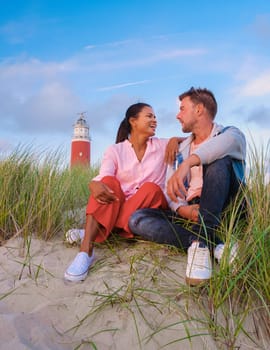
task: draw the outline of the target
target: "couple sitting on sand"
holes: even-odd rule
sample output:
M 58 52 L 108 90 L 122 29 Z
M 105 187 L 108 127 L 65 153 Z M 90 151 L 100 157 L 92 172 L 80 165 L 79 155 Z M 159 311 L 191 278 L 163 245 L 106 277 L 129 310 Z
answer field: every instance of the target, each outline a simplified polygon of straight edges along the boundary
M 107 239 L 112 229 L 116 229 L 124 237 L 130 238 L 138 235 L 145 239 L 182 248 L 187 251 L 186 283 L 190 285 L 197 285 L 210 279 L 212 272 L 212 255 L 220 262 L 224 254 L 225 246 L 216 233 L 223 210 L 236 195 L 244 179 L 244 172 L 246 148 L 245 136 L 240 130 L 232 126 L 224 128 L 213 121 L 217 112 L 216 100 L 211 90 L 192 88 L 179 96 L 180 108 L 177 118 L 182 126 L 182 132 L 192 134 L 185 139 L 175 137 L 169 140 L 154 137 L 157 125 L 155 113 L 150 105 L 143 103 L 138 103 L 129 107 L 119 128 L 115 144 L 109 147 L 105 153 L 100 169 L 99 175 L 92 180 L 89 186 L 91 193 L 86 210 L 86 222 L 84 230 L 71 230 L 67 232 L 67 240 L 71 243 L 77 239 L 76 233 L 81 233 L 81 244 L 80 251 L 65 272 L 65 279 L 71 281 L 80 281 L 85 279 L 94 260 L 94 242 L 102 242 Z M 232 263 L 237 253 L 237 244 L 231 244 L 229 248 L 229 262 Z M 193 224 L 189 230 L 180 218 L 188 220 Z

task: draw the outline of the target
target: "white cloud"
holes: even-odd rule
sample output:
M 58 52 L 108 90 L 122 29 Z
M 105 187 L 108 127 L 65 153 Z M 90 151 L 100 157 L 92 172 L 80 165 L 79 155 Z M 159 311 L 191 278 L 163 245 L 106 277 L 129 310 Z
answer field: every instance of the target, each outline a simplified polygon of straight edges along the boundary
M 204 79 L 203 74 L 208 75 L 213 72 L 213 63 L 217 62 L 216 58 L 217 52 L 214 59 L 209 58 L 208 50 L 202 47 L 190 47 L 180 43 L 170 41 L 165 37 L 160 36 L 150 40 L 127 40 L 96 45 L 88 45 L 80 52 L 59 62 L 55 61 L 46 62 L 35 58 L 19 57 L 0 62 L 0 118 L 5 120 L 5 127 L 7 131 L 16 129 L 20 132 L 42 135 L 47 132 L 70 133 L 78 112 L 86 110 L 92 136 L 95 141 L 92 147 L 98 147 L 98 152 L 114 141 L 117 129 L 124 116 L 126 108 L 131 104 L 145 99 L 158 109 L 157 113 L 159 125 L 158 136 L 168 136 L 181 133 L 175 118 L 175 112 L 171 112 L 172 105 L 167 106 L 163 97 L 179 77 L 180 86 L 188 84 L 191 79 Z M 258 87 L 253 91 L 266 91 L 263 81 L 264 75 L 257 75 L 257 79 L 243 80 L 250 76 L 254 77 L 258 69 L 249 74 L 240 76 L 242 82 L 247 82 L 240 90 L 244 91 L 243 98 L 251 91 L 252 83 Z M 255 104 L 253 114 L 249 113 L 250 121 L 258 121 L 257 116 L 261 118 L 259 122 L 267 121 L 267 105 L 264 114 Z M 120 89 L 128 94 L 115 95 L 115 91 Z M 220 69 L 218 74 L 224 74 L 224 69 Z M 142 94 L 138 97 L 133 95 L 138 93 Z M 194 61 L 201 63 L 194 66 Z M 140 86 L 138 90 L 131 87 Z M 267 77 L 270 82 L 269 70 Z M 180 92 L 175 90 L 172 94 Z M 223 60 L 218 60 L 219 65 Z M 155 93 L 156 88 L 159 95 Z
M 91 50 L 95 48 L 99 49 L 101 48 L 110 47 L 114 47 L 125 46 L 129 44 L 131 44 L 133 45 L 139 41 L 136 39 L 132 39 L 134 40 L 126 40 L 110 42 L 105 43 L 101 44 L 97 44 L 93 45 L 93 44 L 87 45 L 83 48 L 85 49 L 88 50 Z
M 250 80 L 246 82 L 246 84 L 241 87 L 240 92 L 242 96 L 250 97 L 251 96 L 261 96 L 265 95 L 270 94 L 270 71 L 263 71 L 265 72 L 261 72 L 259 76 Z
M 189 45 L 183 44 L 177 35 L 160 35 L 160 36 L 130 39 L 119 41 L 109 42 L 101 44 L 90 44 L 85 46 L 83 51 L 76 54 L 70 59 L 81 70 L 88 72 L 110 70 L 117 70 L 125 68 L 145 67 L 149 67 L 149 65 L 170 61 L 174 61 L 178 63 L 179 59 L 191 57 L 200 57 L 207 54 L 208 50 L 203 47 L 196 47 Z
M 133 66 L 147 65 L 164 61 L 168 61 L 178 59 L 182 57 L 187 57 L 200 56 L 204 55 L 208 52 L 207 51 L 203 49 L 170 49 L 166 50 L 161 50 L 157 52 L 154 52 L 150 53 L 141 59 L 137 59 L 131 60 L 129 62 L 123 63 L 124 66 L 128 66 L 135 65 Z
M 35 58 L 24 59 L 18 58 L 16 59 L 10 59 L 1 64 L 0 69 L 0 79 L 9 79 L 17 77 L 42 77 L 46 77 L 53 76 L 59 73 L 70 72 L 76 69 L 76 67 L 72 61 L 54 62 L 43 62 Z
M 263 124 L 264 128 L 270 127 L 270 106 L 268 107 L 261 105 L 256 108 L 251 110 L 248 114 L 247 121 L 250 122 L 250 121 L 262 126 Z
M 114 85 L 105 87 L 97 88 L 97 91 L 108 91 L 122 88 L 130 86 L 133 86 L 145 84 L 149 82 L 149 80 L 142 80 L 144 81 L 139 81 L 126 83 Z
M 22 43 L 27 39 L 33 35 L 35 31 L 35 24 L 32 22 L 25 20 L 21 20 L 23 21 L 11 21 L 0 27 L 0 35 L 4 37 L 6 41 L 12 43 L 10 44 L 15 44 Z
M 82 103 L 78 97 L 67 87 L 58 82 L 51 82 L 51 83 L 43 85 L 43 87 L 34 94 L 26 98 L 22 101 L 19 99 L 13 98 L 11 105 L 5 105 L 5 110 L 1 112 L 4 114 L 3 123 L 6 130 L 16 130 L 22 132 L 28 132 L 33 133 L 38 131 L 42 133 L 50 130 L 53 132 L 59 132 L 59 133 L 67 131 L 70 126 L 73 123 L 74 115 L 81 109 Z M 12 99 L 8 95 L 4 96 L 0 94 L 0 101 L 8 98 Z
M 87 45 L 83 48 L 86 50 L 91 50 L 95 48 L 97 46 L 93 45 Z

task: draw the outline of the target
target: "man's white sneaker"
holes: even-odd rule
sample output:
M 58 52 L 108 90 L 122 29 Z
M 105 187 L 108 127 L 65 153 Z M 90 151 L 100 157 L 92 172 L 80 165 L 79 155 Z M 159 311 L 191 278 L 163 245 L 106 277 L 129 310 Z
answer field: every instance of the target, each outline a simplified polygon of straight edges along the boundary
M 77 243 L 79 243 L 83 240 L 85 232 L 84 229 L 71 229 L 67 231 L 65 235 L 65 241 L 70 244 Z
M 239 244 L 235 243 L 230 247 L 226 247 L 224 246 L 226 245 L 221 243 L 216 246 L 214 250 L 214 256 L 217 260 L 220 265 L 222 257 L 223 257 L 224 259 L 225 257 L 229 264 L 230 264 L 234 261 L 237 255 L 238 249 L 238 245 Z M 227 252 L 226 250 L 227 248 Z
M 196 241 L 192 243 L 187 252 L 188 256 L 187 266 L 186 273 L 186 284 L 194 286 L 207 281 L 211 278 L 212 272 L 212 264 L 209 249 L 202 243 Z
M 79 252 L 76 256 L 72 263 L 69 266 L 65 272 L 64 277 L 66 280 L 74 282 L 83 281 L 86 277 L 88 273 L 88 271 L 90 267 L 94 261 L 94 252 L 89 258 L 89 255 L 85 252 Z

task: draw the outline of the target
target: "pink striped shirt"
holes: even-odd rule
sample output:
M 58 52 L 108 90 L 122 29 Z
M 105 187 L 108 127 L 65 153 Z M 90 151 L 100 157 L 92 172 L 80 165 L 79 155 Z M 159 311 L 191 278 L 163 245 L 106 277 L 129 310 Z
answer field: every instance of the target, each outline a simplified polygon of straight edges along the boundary
M 165 190 L 165 185 L 166 165 L 164 161 L 165 150 L 169 139 L 160 139 L 156 137 L 152 137 L 147 142 L 147 147 L 144 155 L 141 161 L 138 160 L 131 143 L 127 140 L 120 143 L 111 145 L 105 152 L 101 165 L 99 175 L 92 179 L 95 181 L 100 181 L 105 176 L 115 176 L 121 184 L 121 187 L 127 199 L 134 194 L 135 194 L 142 184 L 146 182 L 153 182 L 160 186 L 163 191 Z

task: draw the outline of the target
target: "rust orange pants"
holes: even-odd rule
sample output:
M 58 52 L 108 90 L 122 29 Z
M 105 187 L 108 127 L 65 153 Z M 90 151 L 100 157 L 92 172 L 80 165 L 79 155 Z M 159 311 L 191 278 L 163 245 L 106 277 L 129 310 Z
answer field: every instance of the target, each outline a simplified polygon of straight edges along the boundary
M 95 242 L 102 242 L 107 239 L 110 233 L 113 228 L 118 228 L 122 230 L 121 235 L 126 238 L 132 238 L 133 234 L 128 227 L 128 221 L 131 214 L 136 210 L 142 208 L 158 208 L 167 209 L 168 207 L 167 201 L 161 189 L 157 184 L 149 182 L 144 183 L 133 196 L 126 200 L 118 180 L 112 176 L 106 176 L 101 181 L 111 188 L 119 199 L 119 201 L 115 201 L 109 204 L 101 204 L 96 201 L 93 196 L 90 195 L 86 210 L 86 215 L 92 215 L 101 226 L 98 235 L 95 240 Z

